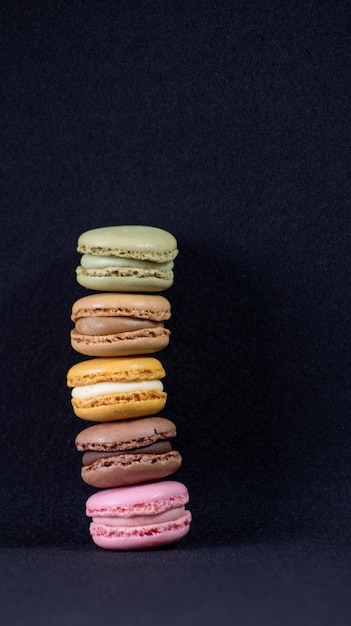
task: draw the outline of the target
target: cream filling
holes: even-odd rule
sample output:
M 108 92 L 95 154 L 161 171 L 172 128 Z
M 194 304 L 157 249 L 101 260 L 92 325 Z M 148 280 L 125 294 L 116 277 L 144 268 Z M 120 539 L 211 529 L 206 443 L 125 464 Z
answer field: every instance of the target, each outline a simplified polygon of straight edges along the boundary
M 98 336 L 102 336 L 125 333 L 132 333 L 135 331 L 146 329 L 150 329 L 164 326 L 163 322 L 159 322 L 151 320 L 132 317 L 126 317 L 112 316 L 110 317 L 100 316 L 94 317 L 87 317 L 76 320 L 75 329 L 79 334 Z
M 96 396 L 114 393 L 122 393 L 138 391 L 163 391 L 163 383 L 159 380 L 153 380 L 149 381 L 116 382 L 103 382 L 90 385 L 85 385 L 72 388 L 72 398 L 83 399 L 88 399 Z
M 172 521 L 180 517 L 185 512 L 185 507 L 181 506 L 156 515 L 141 515 L 128 518 L 108 517 L 93 517 L 92 521 L 97 524 L 101 524 L 109 526 L 120 527 L 130 527 L 141 526 L 170 521 Z
M 173 269 L 174 265 L 173 261 L 165 263 L 159 263 L 151 261 L 141 260 L 129 258 L 124 258 L 109 256 L 104 256 L 89 254 L 84 254 L 81 258 L 80 265 L 87 269 L 91 269 L 109 267 L 126 267 L 146 269 L 154 269 L 158 271 L 168 271 Z

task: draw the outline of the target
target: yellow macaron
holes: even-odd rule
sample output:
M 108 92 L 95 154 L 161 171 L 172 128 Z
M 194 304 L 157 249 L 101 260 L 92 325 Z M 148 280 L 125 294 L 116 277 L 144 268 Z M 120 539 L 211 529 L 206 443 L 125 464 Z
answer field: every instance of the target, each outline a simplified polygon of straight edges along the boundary
M 76 364 L 70 368 L 67 374 L 67 385 L 72 388 L 72 406 L 76 415 L 84 420 L 102 422 L 139 417 L 156 414 L 164 408 L 167 396 L 164 390 L 161 380 L 165 375 L 165 371 L 160 361 L 153 357 L 142 356 L 138 357 L 94 358 Z

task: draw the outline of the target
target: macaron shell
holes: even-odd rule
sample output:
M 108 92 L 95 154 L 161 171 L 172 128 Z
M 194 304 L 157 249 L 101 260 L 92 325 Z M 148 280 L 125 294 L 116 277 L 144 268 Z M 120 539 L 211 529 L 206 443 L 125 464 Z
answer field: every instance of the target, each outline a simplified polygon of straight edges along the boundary
M 94 494 L 89 497 L 86 502 L 86 514 L 91 517 L 101 516 L 104 517 L 108 516 L 129 517 L 143 514 L 152 516 L 177 507 L 185 505 L 189 499 L 188 491 L 185 485 L 178 481 L 168 480 L 144 485 L 137 485 L 123 488 L 109 489 Z
M 110 335 L 86 335 L 78 333 L 74 328 L 71 332 L 71 347 L 78 352 L 87 356 L 100 357 L 112 357 L 150 354 L 158 352 L 166 348 L 169 343 L 170 331 L 163 327 L 157 327 Z
M 111 268 L 105 268 L 105 270 L 87 270 L 78 266 L 76 270 L 76 277 L 79 284 L 87 289 L 92 290 L 114 292 L 122 291 L 131 293 L 141 291 L 156 293 L 167 290 L 173 285 L 174 279 L 173 271 L 166 272 L 162 275 L 153 271 L 147 272 L 143 270 L 136 271 L 132 274 L 123 275 L 121 271 L 118 273 Z
M 74 321 L 82 317 L 97 316 L 111 316 L 134 317 L 142 319 L 151 319 L 157 321 L 161 321 L 169 319 L 171 315 L 169 302 L 165 297 L 158 295 L 137 294 L 115 293 L 102 293 L 100 294 L 92 294 L 79 299 L 73 304 L 71 318 Z
M 97 396 L 90 400 L 78 401 L 72 398 L 72 405 L 75 415 L 83 420 L 101 422 L 121 420 L 141 417 L 158 413 L 165 407 L 167 396 L 166 392 L 153 391 L 140 394 L 131 393 L 117 394 L 113 396 Z
M 127 450 L 147 446 L 158 441 L 168 440 L 176 436 L 176 427 L 174 423 L 166 418 L 154 416 L 143 419 L 138 419 L 130 421 L 114 423 L 98 424 L 84 429 L 76 436 L 75 443 L 78 450 L 83 452 L 88 450 L 103 451 Z
M 182 461 L 181 455 L 177 451 L 173 451 L 163 454 L 126 454 L 115 457 L 108 457 L 97 461 L 91 465 L 82 467 L 81 472 L 81 476 L 84 481 L 91 486 L 99 488 L 110 488 L 138 484 L 164 478 L 173 474 L 180 468 Z
M 106 255 L 122 256 L 139 259 L 147 259 L 158 262 L 165 262 L 174 258 L 177 254 L 177 244 L 176 240 L 172 234 L 162 229 L 156 227 L 137 225 L 123 225 L 119 226 L 108 226 L 90 230 L 80 235 L 77 248 L 78 252 Z
M 153 357 L 130 357 L 129 356 L 114 358 L 99 358 L 86 360 L 72 366 L 67 373 L 67 385 L 71 387 L 94 384 L 99 382 L 116 381 L 156 380 L 165 377 L 165 371 L 160 361 Z
M 101 548 L 115 550 L 129 550 L 153 548 L 160 546 L 174 543 L 187 535 L 190 529 L 191 515 L 190 511 L 185 511 L 178 519 L 168 522 L 131 527 L 115 527 L 93 522 L 90 525 L 90 533 L 95 544 Z

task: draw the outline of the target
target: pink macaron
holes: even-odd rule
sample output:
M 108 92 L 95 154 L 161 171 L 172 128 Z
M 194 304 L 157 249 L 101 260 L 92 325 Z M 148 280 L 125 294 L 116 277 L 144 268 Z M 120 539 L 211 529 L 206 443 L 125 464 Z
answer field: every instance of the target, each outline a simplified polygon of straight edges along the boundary
M 127 550 L 152 548 L 176 542 L 188 533 L 191 520 L 191 513 L 184 508 L 189 499 L 187 488 L 181 483 L 176 481 L 161 481 L 157 482 L 109 489 L 98 492 L 89 497 L 86 503 L 86 510 L 87 516 L 92 517 L 90 532 L 93 540 L 99 547 L 116 550 Z

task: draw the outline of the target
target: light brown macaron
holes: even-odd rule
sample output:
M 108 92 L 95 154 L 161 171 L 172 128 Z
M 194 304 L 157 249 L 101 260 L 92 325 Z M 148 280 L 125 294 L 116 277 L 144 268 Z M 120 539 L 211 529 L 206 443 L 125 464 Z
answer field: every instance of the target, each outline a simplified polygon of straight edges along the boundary
M 176 427 L 170 420 L 160 417 L 148 417 L 148 418 L 98 424 L 85 429 L 78 434 L 75 441 L 77 449 L 83 453 L 81 475 L 83 480 L 92 487 L 105 488 L 124 486 L 161 479 L 174 473 L 181 465 L 182 459 L 180 453 L 173 450 L 169 439 L 176 437 Z
M 157 295 L 118 293 L 102 293 L 89 295 L 78 300 L 73 304 L 71 318 L 75 324 L 75 328 L 71 330 L 71 346 L 78 352 L 87 356 L 108 357 L 155 353 L 168 346 L 170 331 L 164 327 L 164 322 L 170 318 L 171 314 L 170 302 L 163 296 Z

